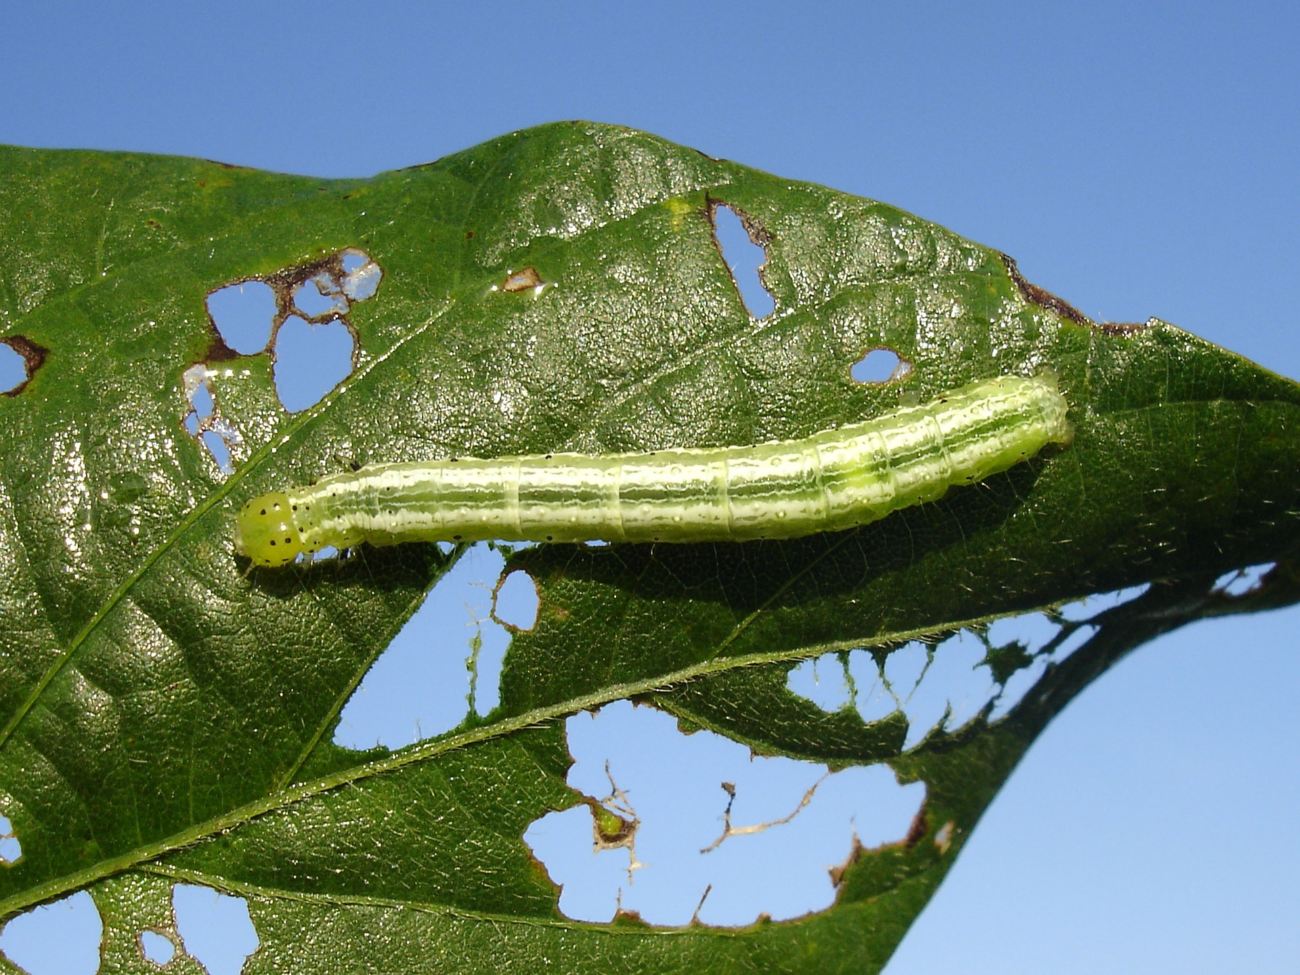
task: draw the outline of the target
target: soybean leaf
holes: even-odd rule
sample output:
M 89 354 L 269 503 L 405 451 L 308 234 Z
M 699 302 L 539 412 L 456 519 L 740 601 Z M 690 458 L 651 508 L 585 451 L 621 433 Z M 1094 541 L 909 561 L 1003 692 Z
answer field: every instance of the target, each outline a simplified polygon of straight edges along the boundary
M 573 123 L 518 132 L 427 166 L 354 181 L 320 181 L 153 156 L 3 149 L 0 160 L 0 337 L 25 358 L 28 380 L 0 400 L 0 812 L 11 821 L 23 854 L 0 875 L 2 916 L 86 888 L 105 920 L 104 952 L 117 970 L 153 970 L 132 946 L 141 927 L 169 928 L 169 884 L 194 881 L 246 897 L 261 943 L 249 971 L 583 971 L 878 971 L 1033 736 L 1089 681 L 1149 637 L 1198 618 L 1294 601 L 1300 516 L 1300 389 L 1166 323 L 1099 326 L 1023 279 L 1009 258 L 885 205 L 770 176 L 624 129 Z M 513 636 L 496 709 L 403 749 L 356 751 L 332 742 L 340 710 L 381 651 L 461 554 L 419 545 L 367 550 L 331 564 L 252 573 L 231 556 L 230 515 L 246 497 L 357 463 L 450 456 L 760 442 L 869 417 L 987 375 L 1055 371 L 1069 397 L 1076 440 L 989 481 L 860 529 L 787 542 L 666 546 L 544 546 L 512 552 L 507 568 L 529 574 L 541 597 L 537 625 Z M 911 830 L 894 846 L 854 850 L 836 876 L 836 903 L 807 917 L 740 928 L 577 922 L 560 914 L 556 888 L 522 839 L 529 823 L 587 800 L 567 784 L 566 717 L 631 697 L 770 753 L 841 768 L 882 763 L 927 791 Z M 1037 678 L 1019 703 L 997 719 L 992 699 L 963 727 L 941 724 L 909 748 L 903 713 L 867 720 L 851 708 L 826 713 L 787 689 L 786 674 L 800 659 L 866 647 L 882 664 L 904 642 L 922 637 L 943 654 L 945 635 L 1087 595 L 1144 586 L 1144 593 L 1086 621 L 1066 620 L 1042 647 L 988 646 L 986 665 L 1000 685 L 1029 672 Z M 290 413 L 274 387 L 299 286 L 323 282 L 321 322 L 340 315 L 356 344 L 350 375 L 316 404 Z M 264 284 L 276 298 L 267 348 L 234 350 L 213 328 L 207 299 L 239 281 Z M 767 255 L 762 277 L 774 307 L 757 318 L 748 311 L 713 236 L 719 206 L 738 212 Z M 889 383 L 856 383 L 850 367 L 873 348 L 890 348 L 908 368 Z M 1265 561 L 1277 567 L 1244 596 L 1214 586 L 1221 572 Z

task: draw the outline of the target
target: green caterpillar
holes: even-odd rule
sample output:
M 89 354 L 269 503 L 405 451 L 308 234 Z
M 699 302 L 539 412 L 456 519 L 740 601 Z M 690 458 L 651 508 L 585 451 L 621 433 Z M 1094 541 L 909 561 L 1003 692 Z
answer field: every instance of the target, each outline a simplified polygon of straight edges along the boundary
M 937 499 L 954 486 L 974 483 L 1029 458 L 1050 443 L 1069 444 L 1072 434 L 1067 405 L 1054 375 L 1004 376 L 970 384 L 924 404 L 802 438 L 740 447 L 666 449 L 652 452 L 591 455 L 568 453 L 368 465 L 354 472 L 325 477 L 313 486 L 265 494 L 249 501 L 236 518 L 234 550 L 258 566 L 277 567 L 331 545 L 341 550 L 364 543 L 383 545 L 412 541 L 510 540 L 576 542 L 586 540 L 688 542 L 791 538 L 866 524 L 902 508 Z

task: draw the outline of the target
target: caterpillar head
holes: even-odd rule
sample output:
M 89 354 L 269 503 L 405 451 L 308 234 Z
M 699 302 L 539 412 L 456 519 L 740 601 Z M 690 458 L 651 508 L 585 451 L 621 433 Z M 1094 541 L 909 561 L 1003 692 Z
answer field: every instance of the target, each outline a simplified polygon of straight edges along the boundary
M 278 567 L 290 563 L 303 551 L 300 533 L 294 523 L 289 499 L 284 492 L 273 492 L 254 498 L 246 503 L 237 516 L 234 535 L 235 552 L 250 559 L 254 565 L 262 567 Z

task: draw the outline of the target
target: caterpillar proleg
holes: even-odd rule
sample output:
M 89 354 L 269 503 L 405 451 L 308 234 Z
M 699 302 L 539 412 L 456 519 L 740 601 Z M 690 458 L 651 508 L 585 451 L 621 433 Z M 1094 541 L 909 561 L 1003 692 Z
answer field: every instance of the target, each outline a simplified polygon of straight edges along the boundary
M 791 538 L 866 524 L 902 508 L 937 499 L 954 486 L 974 483 L 1023 461 L 1051 443 L 1068 444 L 1073 433 L 1054 374 L 1033 377 L 1003 376 L 970 384 L 925 403 L 799 439 L 717 448 L 675 448 L 651 452 L 590 455 L 571 453 L 377 464 L 324 478 L 312 486 L 265 494 L 249 501 L 236 517 L 234 550 L 259 566 L 278 567 L 328 546 L 344 549 L 366 542 L 377 546 L 412 541 L 508 540 L 574 542 L 590 540 L 688 542 Z

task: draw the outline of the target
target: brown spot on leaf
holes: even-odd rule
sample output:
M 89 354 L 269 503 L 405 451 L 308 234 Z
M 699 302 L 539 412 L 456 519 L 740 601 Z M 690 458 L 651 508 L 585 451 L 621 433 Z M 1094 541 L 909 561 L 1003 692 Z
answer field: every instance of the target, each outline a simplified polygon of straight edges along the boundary
M 1103 334 L 1117 336 L 1131 336 L 1145 331 L 1151 326 L 1147 323 L 1128 323 L 1106 322 L 1096 326 Z
M 535 268 L 531 266 L 527 266 L 508 275 L 501 285 L 501 289 L 509 293 L 515 293 L 530 290 L 543 284 L 543 280 Z
M 1027 281 L 1020 272 L 1016 263 L 1011 257 L 1005 254 L 999 254 L 1011 279 L 1024 298 L 1030 302 L 1049 309 L 1081 325 L 1091 325 L 1090 321 L 1079 311 L 1059 297 L 1044 289 Z
M 611 924 L 615 926 L 627 926 L 650 929 L 654 927 L 646 921 L 637 910 L 619 907 L 612 920 Z
M 204 357 L 204 361 L 211 362 L 218 362 L 238 358 L 239 354 L 229 347 L 218 332 L 209 346 Z M 213 323 L 213 330 L 216 331 L 216 327 Z
M 293 295 L 297 288 L 311 279 L 323 274 L 340 280 L 344 274 L 342 263 L 343 251 L 339 250 L 325 257 L 302 264 L 284 268 L 258 279 L 269 285 L 276 293 L 277 303 L 283 309 L 293 309 Z M 241 282 L 233 281 L 221 287 Z

